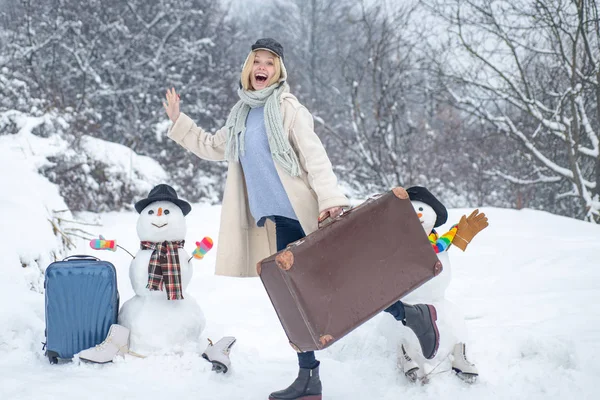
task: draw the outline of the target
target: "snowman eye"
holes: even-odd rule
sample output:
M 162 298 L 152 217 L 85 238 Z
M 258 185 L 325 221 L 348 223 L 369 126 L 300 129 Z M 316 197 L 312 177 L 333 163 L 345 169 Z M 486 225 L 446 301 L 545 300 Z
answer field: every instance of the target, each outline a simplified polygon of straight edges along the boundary
M 421 207 L 419 207 L 419 211 L 423 211 L 423 208 Z
M 153 215 L 154 214 L 154 210 L 149 210 L 148 213 L 149 215 Z
M 164 212 L 165 216 L 166 215 L 170 214 L 170 212 L 167 208 Z

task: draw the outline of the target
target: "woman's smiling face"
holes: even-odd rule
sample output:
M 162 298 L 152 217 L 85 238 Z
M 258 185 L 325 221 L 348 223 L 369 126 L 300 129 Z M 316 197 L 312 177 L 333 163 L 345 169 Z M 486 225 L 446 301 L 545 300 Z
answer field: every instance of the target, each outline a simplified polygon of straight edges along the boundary
M 254 90 L 260 90 L 266 88 L 275 74 L 275 57 L 271 52 L 264 50 L 259 50 L 255 52 L 254 61 L 250 78 L 251 85 Z

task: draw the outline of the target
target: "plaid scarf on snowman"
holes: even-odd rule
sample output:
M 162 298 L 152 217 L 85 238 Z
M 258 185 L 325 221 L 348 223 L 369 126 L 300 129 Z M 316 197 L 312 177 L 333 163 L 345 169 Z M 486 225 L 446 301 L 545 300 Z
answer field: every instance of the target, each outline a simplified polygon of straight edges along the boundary
M 184 248 L 184 240 L 181 241 L 166 241 L 157 243 L 148 241 L 141 241 L 141 249 L 146 249 L 153 250 L 148 267 L 148 283 L 147 288 L 152 291 L 157 290 L 162 291 L 165 286 L 168 300 L 179 300 L 183 299 L 183 291 L 181 281 L 181 271 L 179 257 L 177 248 Z

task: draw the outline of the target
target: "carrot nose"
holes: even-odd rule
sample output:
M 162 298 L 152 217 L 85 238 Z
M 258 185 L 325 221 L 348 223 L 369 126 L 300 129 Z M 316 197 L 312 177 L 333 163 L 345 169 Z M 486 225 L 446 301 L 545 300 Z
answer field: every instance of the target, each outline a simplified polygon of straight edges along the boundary
M 161 216 L 163 212 L 162 208 L 160 207 L 159 207 L 157 212 L 157 216 Z
M 417 213 L 418 218 L 420 218 L 424 215 L 422 213 Z M 160 212 L 159 210 L 159 214 L 160 216 Z

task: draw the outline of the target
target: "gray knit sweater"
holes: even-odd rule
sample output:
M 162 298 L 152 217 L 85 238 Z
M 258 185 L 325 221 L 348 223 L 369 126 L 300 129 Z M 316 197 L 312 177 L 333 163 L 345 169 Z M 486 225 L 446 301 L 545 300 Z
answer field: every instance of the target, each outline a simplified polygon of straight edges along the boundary
M 264 114 L 264 107 L 257 107 L 250 110 L 246 120 L 245 143 L 245 154 L 240 156 L 240 160 L 243 170 L 247 187 L 250 211 L 258 226 L 263 226 L 266 218 L 277 215 L 298 220 L 276 170 L 269 146 L 265 125 Z

